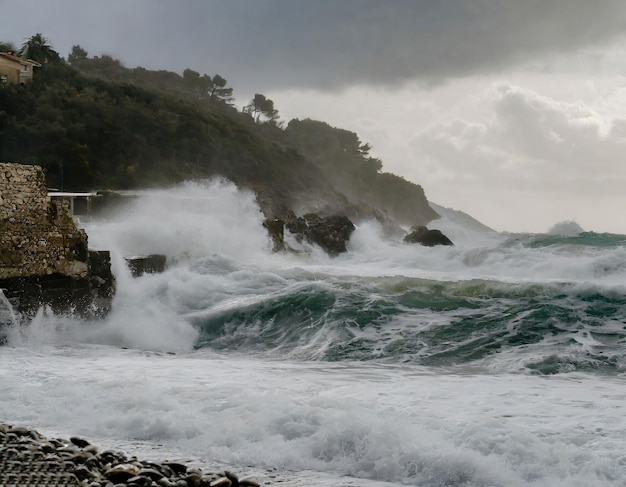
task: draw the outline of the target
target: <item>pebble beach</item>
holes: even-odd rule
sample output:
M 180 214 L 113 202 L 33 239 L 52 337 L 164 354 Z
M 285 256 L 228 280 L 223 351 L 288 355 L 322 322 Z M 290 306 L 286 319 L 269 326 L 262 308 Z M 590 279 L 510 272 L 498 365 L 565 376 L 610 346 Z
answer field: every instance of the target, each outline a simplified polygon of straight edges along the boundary
M 143 461 L 112 450 L 100 450 L 85 439 L 72 436 L 69 440 L 57 438 L 46 438 L 34 430 L 23 427 L 0 423 L 0 487 L 80 486 L 85 487 L 223 487 L 259 487 L 259 482 L 251 478 L 239 479 L 237 475 L 229 471 L 217 472 L 209 472 L 174 461 L 166 461 L 158 463 Z

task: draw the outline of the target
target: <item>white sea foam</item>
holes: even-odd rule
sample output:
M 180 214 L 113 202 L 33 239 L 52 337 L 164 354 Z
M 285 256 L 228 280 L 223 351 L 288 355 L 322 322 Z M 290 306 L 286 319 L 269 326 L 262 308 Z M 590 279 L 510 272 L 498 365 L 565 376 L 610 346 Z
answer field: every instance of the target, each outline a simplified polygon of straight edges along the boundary
M 548 232 L 548 234 L 552 235 L 575 236 L 580 234 L 584 232 L 584 230 L 579 224 L 574 221 L 569 220 L 565 221 L 559 222 L 552 226 Z
M 329 364 L 274 362 L 236 356 L 218 356 L 203 352 L 178 357 L 91 346 L 86 348 L 4 349 L 0 357 L 0 388 L 3 392 L 0 415 L 4 420 L 33 426 L 64 435 L 79 434 L 96 441 L 132 443 L 143 456 L 161 457 L 173 454 L 203 462 L 279 469 L 275 474 L 289 478 L 289 471 L 309 470 L 337 476 L 326 485 L 344 485 L 341 475 L 415 485 L 447 485 L 618 486 L 626 480 L 621 460 L 626 430 L 626 415 L 622 415 L 626 384 L 606 379 L 581 375 L 545 378 L 519 375 L 486 376 L 462 375 L 410 367 L 342 363 Z
M 141 192 L 124 210 L 109 218 L 86 222 L 91 247 L 111 250 L 113 270 L 117 280 L 117 291 L 112 312 L 105 322 L 87 326 L 75 320 L 51 317 L 42 311 L 31 324 L 11 333 L 12 343 L 62 343 L 73 342 L 96 343 L 152 350 L 178 352 L 192 350 L 199 334 L 191 323 L 194 316 L 218 313 L 222 309 L 242 304 L 243 300 L 258 302 L 302 281 L 323 280 L 331 276 L 363 276 L 368 277 L 399 276 L 446 281 L 481 279 L 497 282 L 573 283 L 623 290 L 626 277 L 626 249 L 622 247 L 597 249 L 584 247 L 562 248 L 524 246 L 528 236 L 515 236 L 459 229 L 455 235 L 463 235 L 454 247 L 423 247 L 386 239 L 379 224 L 372 221 L 359 223 L 349 243 L 349 252 L 332 259 L 320 249 L 307 245 L 303 254 L 272 254 L 270 241 L 262 225 L 263 216 L 250 193 L 238 191 L 232 184 L 222 181 L 209 181 L 201 183 L 187 183 L 171 189 Z M 132 278 L 123 259 L 126 255 L 161 253 L 167 255 L 168 265 L 165 273 Z M 452 232 L 455 223 L 444 218 L 438 222 Z
M 63 436 L 82 435 L 105 445 L 125 447 L 142 456 L 175 457 L 208 464 L 253 465 L 260 473 L 271 467 L 283 485 L 344 486 L 348 485 L 563 486 L 622 486 L 626 481 L 622 451 L 626 446 L 625 384 L 620 376 L 574 374 L 546 378 L 509 372 L 521 370 L 534 353 L 528 346 L 515 354 L 498 353 L 473 366 L 443 369 L 393 365 L 295 361 L 299 354 L 315 358 L 312 347 L 322 354 L 336 330 L 330 326 L 279 361 L 259 356 L 222 355 L 193 349 L 199 334 L 193 321 L 261 304 L 311 285 L 322 287 L 389 276 L 457 282 L 482 280 L 497 288 L 511 283 L 566 284 L 570 290 L 624 294 L 626 252 L 622 247 L 608 249 L 528 247 L 524 236 L 492 234 L 474 237 L 459 230 L 456 247 L 427 248 L 386 240 L 376 222 L 360 222 L 349 245 L 350 252 L 333 259 L 309 245 L 303 255 L 275 254 L 261 224 L 263 218 L 251 195 L 223 182 L 186 184 L 170 190 L 142 192 L 129 208 L 114 218 L 86 223 L 91 246 L 111 250 L 118 288 L 111 315 L 104 322 L 88 323 L 52 316 L 43 309 L 30 325 L 9 330 L 9 346 L 0 348 L 0 418 Z M 165 272 L 133 279 L 125 266 L 124 255 L 166 253 L 169 264 Z M 389 333 L 410 333 L 420 326 L 433 326 L 450 321 L 449 314 L 426 309 L 397 319 Z M 601 338 L 582 334 L 576 336 L 583 355 Z M 354 330 L 364 336 L 377 337 L 373 330 Z M 614 333 L 620 333 L 622 325 L 616 321 Z

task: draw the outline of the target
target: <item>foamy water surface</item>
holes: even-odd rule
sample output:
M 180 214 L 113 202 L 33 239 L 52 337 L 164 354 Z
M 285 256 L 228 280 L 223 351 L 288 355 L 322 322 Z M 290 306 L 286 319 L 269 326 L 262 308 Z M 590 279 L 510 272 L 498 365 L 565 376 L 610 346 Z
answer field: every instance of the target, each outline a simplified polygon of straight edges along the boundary
M 9 344 L 0 348 L 0 415 L 3 421 L 22 424 L 62 437 L 81 435 L 105 447 L 120 448 L 149 459 L 181 459 L 209 468 L 228 468 L 263 481 L 295 486 L 620 486 L 626 484 L 626 392 L 624 352 L 626 251 L 616 236 L 589 236 L 597 245 L 528 236 L 473 232 L 447 221 L 438 222 L 457 245 L 451 248 L 423 248 L 386 240 L 375 222 L 361 222 L 350 243 L 350 252 L 332 260 L 316 248 L 290 241 L 300 254 L 272 254 L 254 198 L 223 182 L 206 182 L 141 194 L 123 213 L 85 223 L 91 247 L 111 250 L 118 288 L 111 315 L 102 322 L 91 323 L 41 312 L 31 323 L 8 330 Z M 123 256 L 152 253 L 167 254 L 169 268 L 162 274 L 130 278 Z

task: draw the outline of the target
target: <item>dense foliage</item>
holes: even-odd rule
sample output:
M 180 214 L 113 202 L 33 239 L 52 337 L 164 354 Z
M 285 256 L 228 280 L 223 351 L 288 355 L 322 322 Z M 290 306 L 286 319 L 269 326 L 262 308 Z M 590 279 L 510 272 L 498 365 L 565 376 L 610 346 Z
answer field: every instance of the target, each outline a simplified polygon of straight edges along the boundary
M 89 190 L 95 188 L 121 189 L 167 184 L 187 179 L 221 175 L 266 196 L 280 209 L 289 206 L 299 195 L 332 200 L 336 204 L 347 201 L 341 192 L 357 203 L 378 207 L 405 223 L 424 223 L 437 216 L 428 206 L 421 187 L 389 173 L 381 173 L 382 161 L 369 156 L 370 146 L 361 142 L 355 133 L 310 120 L 293 120 L 283 127 L 273 101 L 258 93 L 241 112 L 232 105 L 233 93 L 226 79 L 219 75 L 207 76 L 187 68 L 182 75 L 168 71 L 152 71 L 140 67 L 129 69 L 110 56 L 91 57 L 79 46 L 74 46 L 66 61 L 56 54 L 45 37 L 38 34 L 22 45 L 22 51 L 38 58 L 43 66 L 36 70 L 34 80 L 26 86 L 5 85 L 0 88 L 0 161 L 40 164 L 46 171 L 49 185 L 68 190 Z
M 348 196 L 354 201 L 365 202 L 377 208 L 384 209 L 398 221 L 407 223 L 426 222 L 438 216 L 430 207 L 421 187 L 391 173 L 381 172 L 382 160 L 368 156 L 371 146 L 360 141 L 356 133 L 332 127 L 326 123 L 309 119 L 301 120 L 293 119 L 286 127 L 285 134 L 290 144 L 296 147 L 302 154 L 321 168 L 335 188 Z

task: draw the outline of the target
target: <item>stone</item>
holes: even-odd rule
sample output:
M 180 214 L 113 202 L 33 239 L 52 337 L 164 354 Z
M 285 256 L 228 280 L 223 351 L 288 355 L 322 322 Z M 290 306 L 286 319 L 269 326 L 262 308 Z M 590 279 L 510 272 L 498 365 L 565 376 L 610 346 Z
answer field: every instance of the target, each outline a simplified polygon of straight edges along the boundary
M 78 437 L 70 437 L 70 442 L 79 447 L 80 448 L 84 448 L 90 445 L 88 441 Z
M 153 468 L 144 468 L 140 470 L 139 469 L 138 475 L 148 477 L 152 480 L 158 480 L 164 477 L 162 473 L 157 470 Z
M 118 483 L 125 482 L 129 479 L 133 477 L 137 476 L 139 470 L 135 465 L 129 464 L 120 464 L 116 466 L 111 468 L 104 473 L 104 475 L 106 478 L 114 483 Z
M 346 245 L 355 229 L 354 225 L 345 215 L 332 215 L 327 217 L 323 217 L 315 213 L 309 213 L 296 218 L 294 214 L 290 213 L 286 226 L 299 242 L 303 240 L 317 245 L 327 252 L 331 256 L 336 256 L 347 251 Z
M 231 484 L 232 486 L 231 480 L 226 477 L 222 477 L 215 480 L 210 483 L 210 487 L 231 487 Z
M 163 465 L 168 467 L 175 473 L 179 475 L 185 474 L 187 471 L 187 466 L 183 464 L 177 462 L 165 461 Z
M 403 240 L 406 243 L 417 243 L 421 245 L 431 247 L 440 245 L 449 246 L 454 246 L 453 242 L 439 230 L 435 229 L 429 229 L 424 226 L 419 226 L 413 228 L 411 233 L 405 236 Z
M 67 313 L 78 314 L 89 318 L 102 316 L 108 312 L 115 289 L 115 281 L 110 270 L 110 257 L 106 254 L 101 257 L 89 251 L 87 234 L 77 227 L 69 211 L 67 203 L 62 201 L 49 201 L 42 167 L 17 164 L 0 164 L 0 190 L 2 197 L 0 204 L 0 287 L 17 312 L 27 318 L 35 314 L 42 305 L 49 305 L 55 313 Z
M 127 457 L 121 453 L 107 450 L 95 455 L 85 462 L 78 456 L 90 453 L 76 443 L 77 436 L 70 441 L 58 438 L 50 440 L 39 435 L 36 431 L 21 427 L 13 427 L 0 422 L 0 486 L 9 485 L 20 485 L 104 487 L 124 486 L 133 487 L 235 487 L 239 486 L 256 487 L 260 484 L 252 479 L 239 480 L 236 474 L 229 472 L 207 472 L 197 468 L 187 468 L 184 464 L 176 462 L 155 463 L 139 460 L 135 457 Z M 77 443 L 87 442 L 87 448 L 93 447 L 85 439 Z M 92 464 L 88 461 L 92 459 L 98 460 Z
M 159 254 L 150 254 L 152 255 L 145 256 L 129 257 L 125 258 L 126 262 L 133 277 L 139 277 L 147 273 L 159 273 L 164 272 L 167 259 L 165 255 Z
M 284 233 L 284 228 L 285 224 L 283 220 L 279 218 L 269 218 L 264 221 L 263 225 L 268 231 L 268 233 L 273 243 L 273 251 L 277 252 L 285 250 Z

